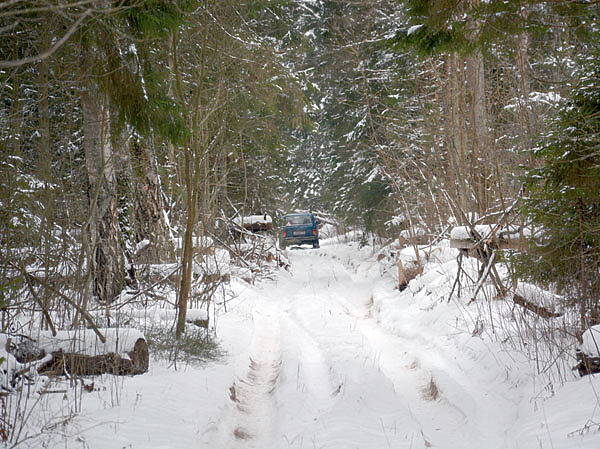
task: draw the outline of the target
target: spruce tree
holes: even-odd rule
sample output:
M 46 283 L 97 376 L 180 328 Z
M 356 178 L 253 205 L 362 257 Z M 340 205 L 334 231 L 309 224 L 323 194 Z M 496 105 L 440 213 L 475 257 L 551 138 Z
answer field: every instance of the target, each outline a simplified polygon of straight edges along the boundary
M 530 256 L 523 257 L 521 270 L 525 277 L 553 285 L 571 301 L 579 306 L 582 328 L 600 323 L 600 66 L 600 48 L 597 44 L 582 59 L 578 74 L 579 84 L 574 88 L 571 97 L 563 104 L 558 116 L 533 152 L 535 159 L 541 163 L 541 167 L 530 171 L 527 176 L 527 183 L 530 193 L 523 211 L 540 229 Z

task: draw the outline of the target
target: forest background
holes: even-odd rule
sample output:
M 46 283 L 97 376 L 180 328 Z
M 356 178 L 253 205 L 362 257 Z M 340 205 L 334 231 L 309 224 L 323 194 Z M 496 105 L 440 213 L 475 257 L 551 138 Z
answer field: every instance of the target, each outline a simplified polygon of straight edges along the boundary
M 514 281 L 525 279 L 562 294 L 563 305 L 577 312 L 580 331 L 600 322 L 600 29 L 600 2 L 591 0 L 482 1 L 478 0 L 337 1 L 86 0 L 6 0 L 0 3 L 0 242 L 0 294 L 3 332 L 41 312 L 35 326 L 66 329 L 81 326 L 89 307 L 109 306 L 127 286 L 136 286 L 135 264 L 173 262 L 179 249 L 177 339 L 183 334 L 192 280 L 194 235 L 227 242 L 234 217 L 267 213 L 276 219 L 289 210 L 309 210 L 334 216 L 346 227 L 360 227 L 380 239 L 396 238 L 403 230 L 412 241 L 446 235 L 453 226 L 493 223 L 530 230 L 530 251 L 505 256 Z

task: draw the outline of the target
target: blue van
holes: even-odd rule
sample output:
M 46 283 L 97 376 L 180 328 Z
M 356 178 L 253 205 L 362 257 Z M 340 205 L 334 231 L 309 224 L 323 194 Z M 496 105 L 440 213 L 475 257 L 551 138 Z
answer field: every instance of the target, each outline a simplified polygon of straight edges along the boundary
M 284 250 L 287 245 L 294 244 L 312 244 L 313 248 L 319 248 L 319 237 L 318 226 L 320 223 L 312 213 L 294 213 L 283 216 L 283 225 L 280 243 L 280 248 Z

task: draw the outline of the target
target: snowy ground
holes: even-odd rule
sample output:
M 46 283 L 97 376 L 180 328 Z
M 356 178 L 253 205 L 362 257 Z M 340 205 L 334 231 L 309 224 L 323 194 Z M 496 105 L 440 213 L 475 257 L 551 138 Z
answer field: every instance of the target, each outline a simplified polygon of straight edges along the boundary
M 95 380 L 95 390 L 79 398 L 82 412 L 59 428 L 45 429 L 43 438 L 23 442 L 22 446 L 61 448 L 143 448 L 280 449 L 287 448 L 372 449 L 433 447 L 442 449 L 545 448 L 600 448 L 599 376 L 579 378 L 567 372 L 564 385 L 535 377 L 525 357 L 491 334 L 490 327 L 478 325 L 487 309 L 479 304 L 465 306 L 469 299 L 446 301 L 456 272 L 455 253 L 443 245 L 431 255 L 423 276 L 413 281 L 403 293 L 394 288 L 394 270 L 387 271 L 385 260 L 378 262 L 372 247 L 359 248 L 357 242 L 322 241 L 321 249 L 288 249 L 291 270 L 277 272 L 275 279 L 253 286 L 234 280 L 231 285 L 240 295 L 217 320 L 218 335 L 227 354 L 221 361 L 203 367 L 181 367 L 176 371 L 160 362 L 153 362 L 148 374 L 130 378 L 101 377 Z M 46 395 L 45 415 L 32 418 L 31 425 L 69 411 L 75 401 L 68 395 Z

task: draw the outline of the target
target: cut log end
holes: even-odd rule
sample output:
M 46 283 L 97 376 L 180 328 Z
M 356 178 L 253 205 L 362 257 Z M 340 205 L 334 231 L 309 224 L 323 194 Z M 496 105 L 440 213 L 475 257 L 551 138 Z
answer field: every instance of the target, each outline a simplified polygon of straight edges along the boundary
M 129 354 L 133 367 L 131 374 L 137 375 L 138 374 L 142 374 L 148 371 L 149 365 L 149 351 L 147 343 L 145 339 L 139 338 L 136 342 L 133 350 Z

